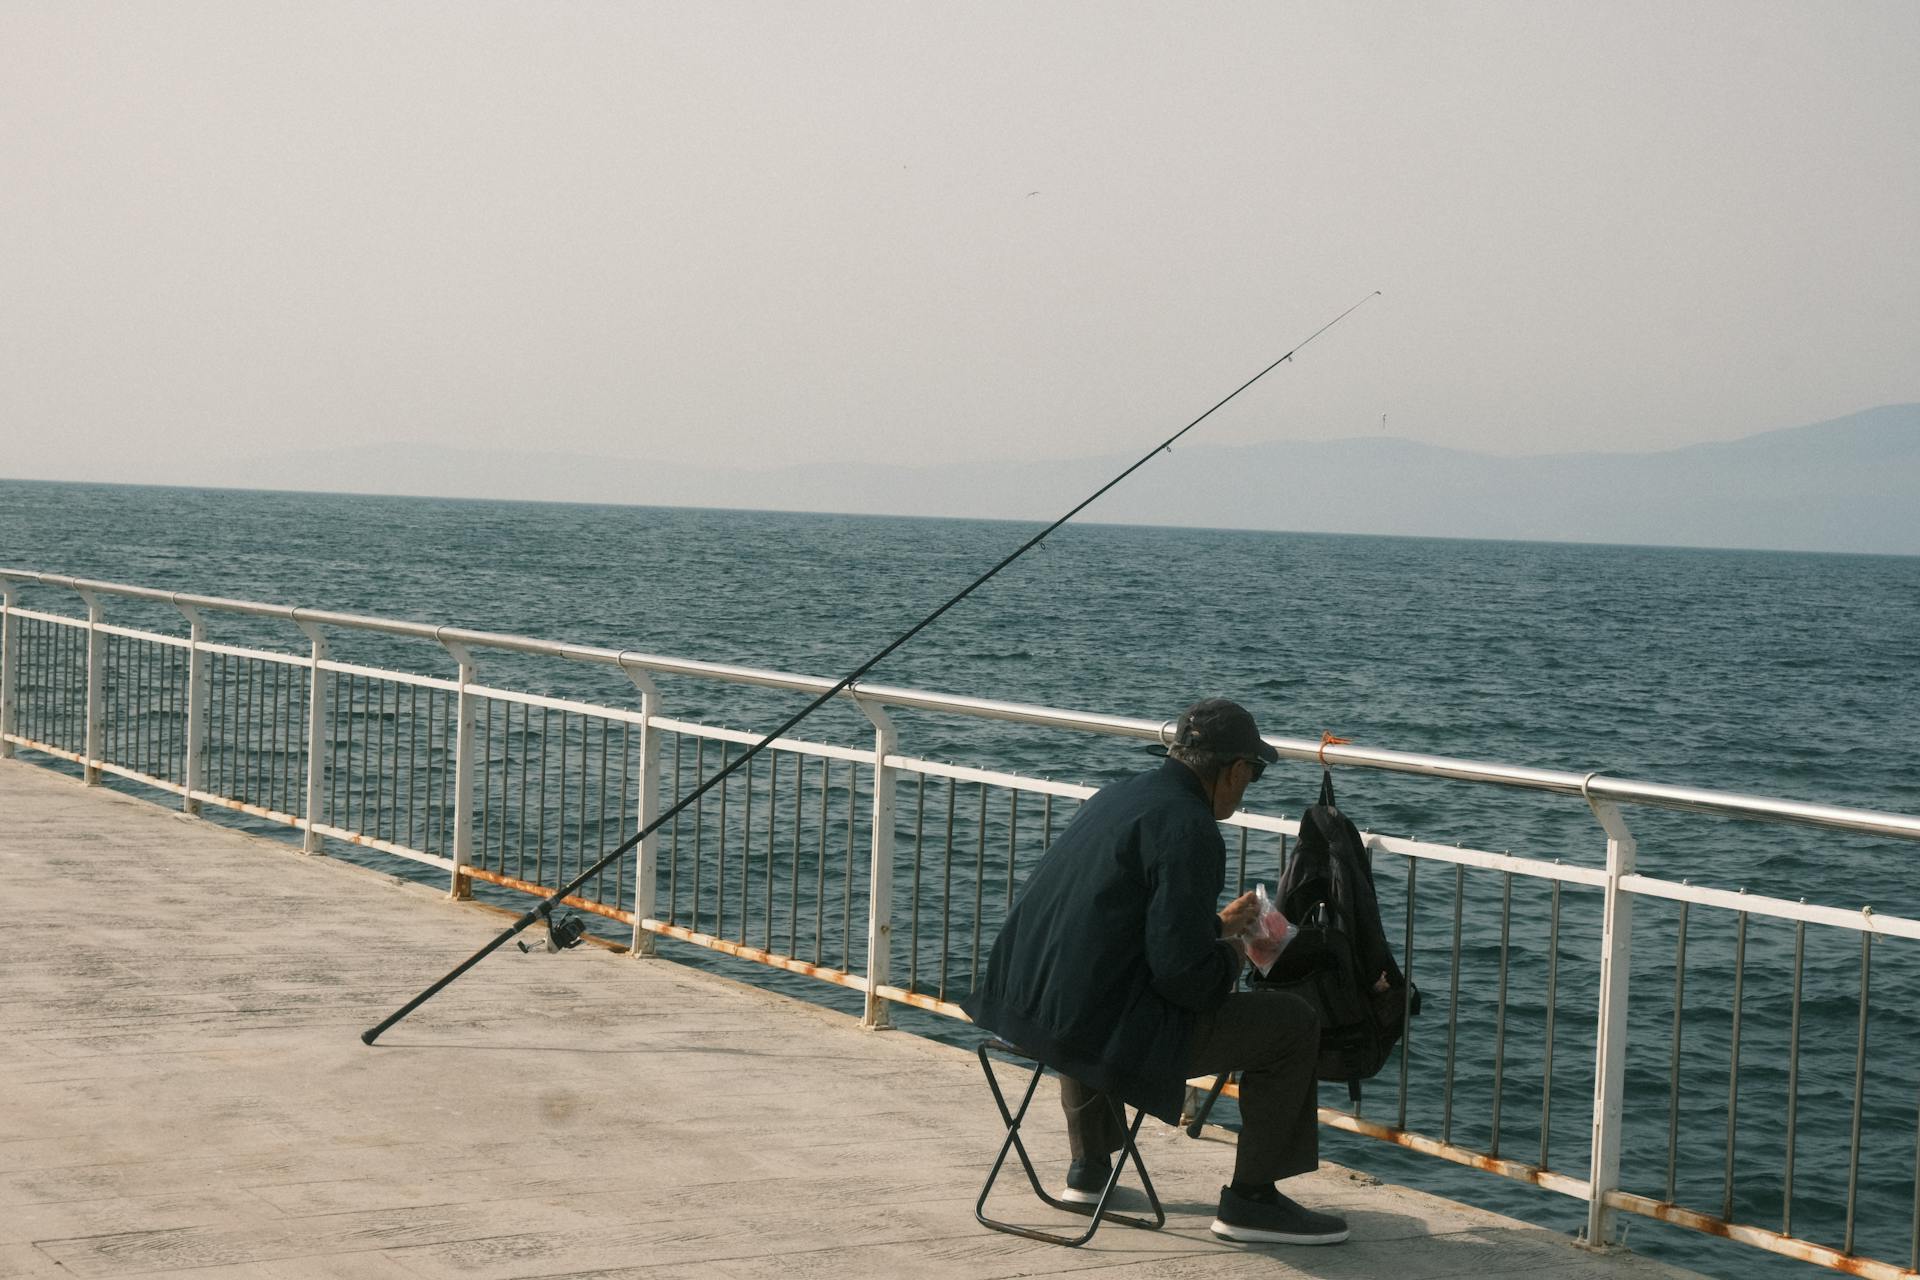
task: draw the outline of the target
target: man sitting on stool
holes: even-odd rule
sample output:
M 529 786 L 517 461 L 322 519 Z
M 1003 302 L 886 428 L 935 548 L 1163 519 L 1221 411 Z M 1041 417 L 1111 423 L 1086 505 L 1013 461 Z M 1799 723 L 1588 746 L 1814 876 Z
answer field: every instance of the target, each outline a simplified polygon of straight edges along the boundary
M 1222 1188 L 1213 1233 L 1239 1241 L 1332 1245 L 1348 1238 L 1344 1219 L 1307 1210 L 1279 1192 L 1275 1181 L 1317 1168 L 1317 1013 L 1307 1002 L 1281 991 L 1234 991 L 1245 960 L 1240 937 L 1256 918 L 1256 895 L 1245 893 L 1216 913 L 1225 878 L 1225 847 L 1217 822 L 1239 809 L 1245 790 L 1279 755 L 1260 737 L 1250 712 L 1226 699 L 1199 701 L 1181 715 L 1166 763 L 1100 790 L 1085 803 L 1035 869 L 991 949 L 985 980 L 961 1004 L 973 1021 L 1058 1070 L 1072 1161 L 1061 1197 L 1092 1208 L 1124 1143 L 1123 1102 L 1177 1126 L 1187 1078 L 1241 1069 L 1241 1128 L 1232 1184 Z

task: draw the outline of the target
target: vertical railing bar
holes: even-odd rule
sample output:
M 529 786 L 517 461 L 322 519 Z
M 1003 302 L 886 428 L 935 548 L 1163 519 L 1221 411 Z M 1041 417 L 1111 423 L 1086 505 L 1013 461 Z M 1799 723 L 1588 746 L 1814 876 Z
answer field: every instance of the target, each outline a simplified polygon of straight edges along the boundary
M 233 655 L 222 655 L 221 661 L 223 677 L 221 684 L 222 702 L 221 739 L 224 785 L 220 790 L 230 799 L 249 801 L 244 769 L 249 715 L 247 697 L 248 672 L 243 660 Z
M 104 649 L 102 707 L 102 744 L 106 759 L 115 763 L 125 763 L 137 769 L 137 759 L 129 761 L 126 743 L 127 727 L 123 722 L 127 715 L 126 699 L 130 682 L 136 678 L 129 675 L 126 669 L 129 663 L 137 663 L 137 650 L 130 656 L 127 650 L 132 645 L 131 641 L 121 643 L 121 638 L 109 634 L 100 637 Z
M 746 946 L 749 924 L 752 854 L 754 758 L 749 758 L 742 770 L 743 784 L 740 895 L 739 903 L 740 915 L 738 940 L 742 946 Z
M 100 721 L 99 729 L 101 761 L 119 762 L 122 746 L 115 741 L 114 699 L 116 694 L 114 663 L 116 652 L 123 649 L 118 637 L 103 633 L 97 638 L 101 653 Z M 135 646 L 129 640 L 124 648 L 131 653 L 122 652 L 122 660 L 137 665 L 139 655 Z M 135 759 L 127 762 L 133 767 L 138 768 L 137 745 L 129 749 Z M 138 680 L 138 674 L 120 673 L 130 680 Z
M 160 647 L 156 650 L 161 672 L 160 678 L 163 697 L 158 728 L 158 763 L 160 775 L 171 781 L 184 782 L 184 726 L 186 703 L 185 685 L 187 660 L 190 650 L 180 650 L 170 647 Z
M 560 714 L 560 750 L 557 775 L 558 789 L 558 821 L 556 831 L 556 857 L 555 884 L 564 884 L 571 878 L 567 862 L 568 842 L 567 821 L 568 807 L 567 774 L 569 755 L 571 713 L 564 710 Z
M 1680 1074 L 1681 1048 L 1684 1026 L 1683 1018 L 1687 944 L 1689 928 L 1689 903 L 1682 899 L 1679 908 L 1676 949 L 1672 1024 L 1670 1038 L 1668 1143 L 1665 1198 L 1670 1202 L 1675 1198 L 1677 1171 L 1677 1142 L 1680 1113 Z
M 1559 933 L 1561 909 L 1561 882 L 1555 879 L 1551 884 L 1550 927 L 1545 1005 L 1539 1167 L 1544 1170 L 1548 1168 L 1551 1121 L 1554 1037 L 1557 1015 L 1557 973 L 1559 954 Z
M 617 818 L 615 838 L 616 843 L 624 843 L 629 838 L 626 830 L 627 816 L 634 812 L 631 806 L 631 783 L 633 747 L 631 722 L 622 721 L 620 788 L 616 813 Z M 624 875 L 627 859 L 619 859 L 614 868 L 616 878 L 613 901 L 617 903 L 625 900 L 626 890 Z M 603 723 L 603 751 L 605 735 L 610 727 Z M 645 912 L 636 911 L 636 916 L 652 915 L 650 910 Z M 633 856 L 637 869 L 638 857 L 637 851 Z M 636 831 L 640 827 L 636 820 Z
M 398 807 L 397 730 L 399 687 L 390 681 L 381 680 L 376 687 L 372 711 L 374 732 L 368 736 L 374 756 L 374 800 L 369 833 L 376 839 L 389 839 L 397 837 L 395 813 Z M 391 753 L 396 759 L 394 768 L 388 768 L 390 736 L 393 742 Z M 395 715 L 390 719 L 388 712 L 390 695 Z
M 329 647 L 324 635 L 317 627 L 304 629 L 310 641 L 308 691 L 306 706 L 307 730 L 306 782 L 304 800 L 306 823 L 302 844 L 303 851 L 309 854 L 320 853 L 323 840 L 316 827 L 323 822 L 331 823 L 334 819 L 331 809 L 326 806 L 332 794 L 330 777 L 337 769 L 330 732 L 337 726 L 333 675 L 322 668 Z
M 101 649 L 100 734 L 101 760 L 119 763 L 127 756 L 133 757 L 123 761 L 135 769 L 139 768 L 137 743 L 131 746 L 116 738 L 115 696 L 127 692 L 116 687 L 116 674 L 122 678 L 120 684 L 139 680 L 137 669 L 139 650 L 130 640 L 121 645 L 120 638 L 104 633 L 97 638 Z M 120 657 L 123 669 L 116 673 L 115 668 L 116 653 Z M 130 673 L 126 668 L 129 664 L 135 669 Z
M 634 814 L 635 832 L 653 831 L 661 811 L 661 749 L 663 729 L 657 724 L 663 708 L 658 689 L 650 680 L 633 680 L 642 693 L 637 758 L 636 796 L 632 808 L 622 810 Z M 657 935 L 645 925 L 659 917 L 659 858 L 661 838 L 657 830 L 640 841 L 632 854 L 635 877 L 633 890 L 634 924 L 630 952 L 636 958 L 652 957 L 658 953 Z
M 328 792 L 328 821 L 346 826 L 346 816 L 340 805 L 340 793 L 343 779 L 348 771 L 339 756 L 346 736 L 341 731 L 341 705 L 343 700 L 339 693 L 341 683 L 337 678 L 330 708 L 331 724 L 328 735 L 330 762 L 327 784 Z M 351 697 L 351 676 L 345 683 L 347 698 Z
M 842 971 L 851 972 L 852 943 L 851 934 L 851 906 L 854 878 L 854 848 L 859 774 L 857 762 L 848 761 L 846 836 L 843 870 Z
M 168 674 L 170 652 L 153 642 L 140 642 L 148 670 L 146 680 L 151 682 L 153 692 L 148 695 L 146 682 L 140 686 L 142 714 L 139 720 L 146 733 L 142 769 L 154 777 L 169 777 L 164 728 L 170 711 L 171 685 Z M 147 711 L 149 697 L 151 701 L 150 715 Z
M 173 707 L 172 664 L 172 650 L 155 642 L 144 642 L 150 649 L 151 678 L 153 684 L 151 725 L 149 729 L 148 757 L 151 775 L 166 780 L 172 780 L 170 731 Z
M 152 648 L 153 676 L 156 692 L 149 748 L 153 775 L 171 781 L 176 779 L 173 729 L 176 713 L 176 655 L 173 649 L 154 642 Z
M 20 619 L 15 634 L 25 636 L 23 661 L 24 673 L 16 687 L 20 690 L 21 706 L 15 716 L 21 735 L 36 741 L 45 741 L 41 720 L 45 683 L 47 638 L 45 625 L 33 619 Z
M 439 772 L 435 764 L 435 732 L 437 721 L 438 691 L 431 687 L 426 689 L 423 733 L 424 751 L 424 778 L 421 785 L 423 804 L 421 812 L 421 849 L 432 855 L 438 849 L 438 807 L 437 803 Z
M 682 811 L 676 810 L 671 828 L 668 875 L 668 897 L 669 901 L 668 922 L 677 924 L 678 918 L 677 874 Z M 673 784 L 673 799 L 677 803 L 683 794 L 682 783 L 684 735 L 676 733 L 674 739 Z
M 504 704 L 502 711 L 502 728 L 499 737 L 499 784 L 500 790 L 498 836 L 494 851 L 495 860 L 494 869 L 502 874 L 506 873 L 507 834 L 509 825 L 511 803 L 510 772 L 513 752 L 512 743 L 514 703 L 509 701 Z
M 958 780 L 950 778 L 947 782 L 947 806 L 945 832 L 940 962 L 939 999 L 946 1001 L 949 987 L 949 959 L 951 948 L 952 869 L 954 844 Z
M 227 797 L 244 801 L 246 786 L 244 773 L 247 719 L 245 699 L 246 689 L 246 669 L 240 657 L 228 655 L 227 684 L 229 721 L 224 746 L 227 765 Z
M 1791 1236 L 1792 1232 L 1792 1206 L 1796 1141 L 1799 1062 L 1803 988 L 1805 920 L 1796 921 L 1790 1019 L 1784 1159 L 1783 1164 L 1781 1235 Z
M 269 711 L 268 742 L 270 778 L 269 793 L 272 798 L 268 807 L 278 812 L 290 812 L 290 805 L 287 800 L 285 782 L 285 758 L 282 749 L 282 731 L 284 724 L 284 669 L 280 663 L 273 663 L 271 671 L 272 692 L 269 697 Z
M 1636 866 L 1637 845 L 1616 804 L 1595 799 L 1588 788 L 1591 775 L 1582 784 L 1583 797 L 1607 836 L 1606 873 L 1602 911 L 1599 982 L 1594 1041 L 1594 1063 L 1585 1239 L 1589 1247 L 1602 1248 L 1612 1243 L 1615 1211 L 1608 1201 L 1619 1185 L 1624 1125 L 1634 895 L 1624 885 Z
M 1009 788 L 1009 820 L 1005 901 L 1005 912 L 1011 913 L 1014 899 L 1016 864 L 1018 808 L 1020 793 L 1017 788 Z
M 581 738 L 579 786 L 580 793 L 575 835 L 576 858 L 574 875 L 584 871 L 587 865 L 588 838 L 587 833 L 587 817 L 590 810 L 589 782 L 590 724 L 586 714 L 582 713 L 578 716 Z M 595 889 L 583 891 L 597 896 L 597 880 Z
M 0 580 L 0 759 L 14 758 L 15 746 L 6 739 L 17 732 L 21 633 L 20 620 L 15 613 L 15 594 L 10 581 Z
M 706 796 L 693 806 L 694 813 L 691 897 L 691 927 L 693 932 L 700 933 L 701 905 L 701 886 L 704 856 L 704 834 L 705 814 L 708 802 Z M 696 737 L 694 787 L 704 786 L 706 778 L 704 767 L 705 737 Z
M 1732 1222 L 1734 1210 L 1734 1179 L 1739 1087 L 1739 1074 L 1743 1005 L 1744 965 L 1748 919 L 1748 912 L 1736 912 L 1736 948 L 1730 1036 L 1726 1147 L 1724 1163 L 1723 1220 Z
M 1238 829 L 1238 862 L 1236 895 L 1246 892 L 1246 880 L 1249 840 L 1249 829 L 1243 826 Z
M 190 678 L 192 651 L 191 646 L 188 650 L 175 652 L 174 690 L 175 694 L 172 709 L 172 724 L 178 731 L 172 738 L 171 775 L 184 783 L 186 776 L 186 735 L 189 718 Z
M 583 713 L 581 717 L 581 796 L 577 838 L 580 853 L 577 872 L 597 862 L 606 850 L 604 818 L 609 772 L 608 754 L 610 749 L 608 731 L 610 722 L 603 717 L 590 717 Z M 605 902 L 604 883 L 608 868 L 602 868 L 581 891 L 593 901 Z M 594 792 L 594 771 L 592 765 L 592 725 L 597 719 L 602 729 L 599 755 L 598 792 Z M 593 824 L 592 834 L 587 830 L 590 816 Z
M 787 955 L 798 957 L 799 952 L 797 933 L 798 909 L 799 905 L 805 794 L 804 789 L 805 757 L 795 754 L 795 768 L 793 810 L 792 858 L 790 872 L 789 931 L 787 949 Z
M 909 952 L 909 968 L 907 988 L 910 992 L 918 992 L 917 972 L 920 942 L 921 890 L 927 774 L 917 773 L 916 818 L 915 822 Z
M 1489 1155 L 1499 1156 L 1504 1076 L 1504 1045 L 1508 999 L 1512 875 L 1510 871 L 1503 874 L 1503 889 L 1495 1029 Z
M 432 823 L 431 852 L 443 857 L 451 855 L 449 783 L 457 780 L 450 777 L 449 761 L 453 753 L 453 734 L 449 725 L 449 708 L 457 704 L 457 695 L 444 690 L 430 690 L 428 721 L 428 778 L 431 791 L 430 816 Z
M 453 772 L 452 805 L 450 896 L 457 900 L 470 899 L 472 878 L 466 873 L 474 858 L 473 841 L 475 738 L 475 694 L 476 668 L 471 651 L 460 645 L 447 645 L 448 652 L 457 662 L 457 691 L 454 695 L 452 735 Z M 397 758 L 397 709 L 396 705 L 396 753 Z
M 724 908 L 726 904 L 726 877 L 728 862 L 728 824 L 729 804 L 727 771 L 731 757 L 730 744 L 722 740 L 719 766 L 720 780 L 717 792 L 718 801 L 716 870 L 714 877 L 715 911 L 714 938 L 725 937 Z
M 482 755 L 482 775 L 480 805 L 481 818 L 477 858 L 477 865 L 490 870 L 502 870 L 491 862 L 491 851 L 494 811 L 493 796 L 493 751 L 494 741 L 492 714 L 495 699 L 489 697 L 481 699 L 482 721 L 479 735 L 484 744 Z
M 86 693 L 85 772 L 87 785 L 97 785 L 101 780 L 99 765 L 106 750 L 101 721 L 105 718 L 106 641 L 109 637 L 98 629 L 104 619 L 104 608 L 95 596 L 89 593 L 83 596 L 88 606 Z
M 550 755 L 548 744 L 550 740 L 551 708 L 543 706 L 540 744 L 540 766 L 536 812 L 536 857 L 534 883 L 546 885 L 544 856 L 546 848 L 547 778 L 550 771 Z
M 868 983 L 861 1026 L 870 1031 L 891 1026 L 891 1005 L 880 995 L 880 988 L 893 985 L 894 903 L 894 876 L 897 851 L 898 768 L 887 762 L 897 752 L 897 729 L 883 709 L 862 700 L 858 704 L 874 728 L 869 819 L 870 848 L 867 863 L 867 894 L 865 976 Z
M 264 760 L 266 753 L 264 746 L 267 728 L 266 694 L 267 680 L 266 664 L 258 660 L 252 660 L 253 674 L 250 686 L 252 717 L 252 733 L 248 758 L 249 779 L 248 784 L 249 798 L 262 805 L 270 805 L 270 761 Z
M 821 763 L 821 782 L 819 814 L 818 846 L 816 864 L 816 904 L 813 963 L 822 964 L 824 923 L 824 868 L 827 850 L 831 761 L 823 757 Z
M 291 797 L 291 754 L 288 748 L 292 738 L 289 731 L 291 714 L 290 669 L 275 663 L 275 691 L 273 707 L 276 722 L 273 755 L 277 768 L 279 791 L 279 802 L 275 807 L 279 812 L 292 813 L 294 809 Z
M 360 791 L 356 826 L 352 829 L 364 833 L 370 830 L 367 817 L 369 783 L 372 766 L 369 756 L 368 736 L 373 726 L 369 723 L 368 710 L 372 701 L 372 677 L 362 676 L 359 680 L 359 692 L 355 708 L 360 750 L 359 757 Z
M 976 861 L 974 871 L 974 895 L 969 977 L 970 989 L 977 989 L 979 976 L 984 874 L 984 854 L 986 838 L 987 800 L 987 784 L 983 782 L 978 785 L 978 808 L 976 842 Z
M 129 686 L 118 690 L 106 689 L 106 704 L 109 708 L 108 737 L 110 742 L 114 740 L 115 721 L 123 718 L 128 721 L 125 732 L 118 735 L 118 756 L 132 755 L 126 762 L 138 772 L 147 772 L 147 718 L 134 709 L 143 706 L 150 674 L 147 665 L 150 654 L 147 644 L 129 639 L 121 645 L 116 637 L 105 636 L 106 652 L 105 672 L 110 679 L 117 674 L 124 685 L 129 680 L 128 667 L 132 669 Z M 114 658 L 116 649 L 121 650 L 121 660 L 116 674 Z M 120 694 L 117 713 L 113 711 L 115 691 Z
M 1401 1043 L 1397 1100 L 1397 1127 L 1403 1130 L 1407 1127 L 1412 1026 L 1411 1002 L 1414 985 L 1415 951 L 1414 917 L 1417 892 L 1417 861 L 1408 858 L 1405 918 L 1403 944 L 1405 988 L 1403 995 L 1402 1025 L 1404 1034 Z M 1285 836 L 1282 836 L 1282 879 L 1284 875 Z
M 1043 855 L 1051 847 L 1052 839 L 1053 813 L 1053 796 L 1051 792 L 1043 794 L 1043 806 L 1042 825 L 1043 829 L 1042 850 Z
M 764 896 L 765 948 L 768 953 L 775 953 L 775 919 L 776 849 L 780 752 L 768 751 L 767 813 L 765 838 Z
M 132 752 L 131 764 L 136 772 L 158 775 L 159 770 L 151 765 L 154 747 L 151 718 L 145 712 L 154 676 L 152 647 L 146 642 L 128 639 L 125 643 L 131 652 L 132 664 L 136 672 L 132 685 L 123 692 L 119 714 L 129 719 L 130 741 L 123 740 L 123 749 Z M 108 677 L 113 678 L 113 647 L 110 643 L 107 657 Z M 108 707 L 113 706 L 112 689 L 108 690 Z M 119 676 L 126 676 L 126 664 L 122 662 Z
M 1859 1167 L 1862 1147 L 1862 1123 L 1869 1017 L 1872 932 L 1861 930 L 1861 974 L 1847 1200 L 1843 1253 L 1851 1255 L 1854 1251 Z
M 303 771 L 296 767 L 297 745 L 302 736 L 296 727 L 297 719 L 306 709 L 301 692 L 297 668 L 285 668 L 283 672 L 284 702 L 282 709 L 282 725 L 283 811 L 292 814 L 304 811 L 298 792 Z
M 527 846 L 527 802 L 532 791 L 530 768 L 533 752 L 531 741 L 531 704 L 523 704 L 521 709 L 520 772 L 517 805 L 515 878 L 525 880 L 525 857 Z
M 1455 887 L 1448 1028 L 1444 1078 L 1442 1135 L 1445 1142 L 1450 1142 L 1455 1074 L 1462 925 L 1462 909 L 1464 893 L 1464 865 L 1456 864 Z

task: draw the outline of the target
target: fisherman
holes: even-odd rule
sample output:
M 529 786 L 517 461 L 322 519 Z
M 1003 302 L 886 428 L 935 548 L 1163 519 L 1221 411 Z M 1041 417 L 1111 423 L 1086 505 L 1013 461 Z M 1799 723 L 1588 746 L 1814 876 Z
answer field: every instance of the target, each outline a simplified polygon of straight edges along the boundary
M 1242 936 L 1255 921 L 1257 896 L 1247 892 L 1215 912 L 1225 881 L 1225 847 L 1217 822 L 1237 811 L 1247 788 L 1279 754 L 1261 739 L 1251 713 L 1231 700 L 1209 698 L 1182 712 L 1164 764 L 1104 788 L 1088 800 L 1037 866 L 992 947 L 985 980 L 961 1004 L 973 1021 L 1044 1061 L 1059 1073 L 1071 1160 L 1061 1198 L 1091 1211 L 1111 1175 L 1113 1155 L 1124 1146 L 1123 1102 L 1178 1125 L 1186 1079 L 1240 1069 L 1242 1124 L 1231 1185 L 1222 1187 L 1212 1232 L 1235 1241 L 1333 1245 L 1348 1239 L 1344 1219 L 1305 1208 L 1277 1190 L 1276 1181 L 1316 1169 L 1318 1014 L 1304 999 L 1276 990 L 1235 991 L 1245 958 Z

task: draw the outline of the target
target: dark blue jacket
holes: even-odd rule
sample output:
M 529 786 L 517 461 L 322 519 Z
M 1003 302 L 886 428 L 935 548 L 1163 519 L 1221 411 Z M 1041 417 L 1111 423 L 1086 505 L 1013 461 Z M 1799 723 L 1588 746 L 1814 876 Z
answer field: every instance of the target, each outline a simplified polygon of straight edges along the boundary
M 1242 963 L 1236 950 L 1219 936 L 1218 907 L 1225 875 L 1225 846 L 1200 780 L 1188 767 L 1171 759 L 1158 768 L 1104 788 L 1088 800 L 1034 870 L 991 950 L 985 980 L 961 1004 L 972 1020 L 1087 1085 L 1115 1095 L 1170 1123 L 1177 1123 L 1184 1092 L 1186 1052 L 1196 1014 L 1218 1006 L 1231 989 Z

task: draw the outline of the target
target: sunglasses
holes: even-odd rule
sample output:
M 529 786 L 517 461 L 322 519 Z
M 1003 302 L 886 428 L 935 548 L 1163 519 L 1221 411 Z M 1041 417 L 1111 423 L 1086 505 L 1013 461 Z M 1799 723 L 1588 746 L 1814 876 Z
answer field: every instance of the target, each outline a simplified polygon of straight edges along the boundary
M 1258 781 L 1264 772 L 1268 762 L 1258 757 L 1241 757 L 1239 758 L 1250 766 L 1250 782 Z

